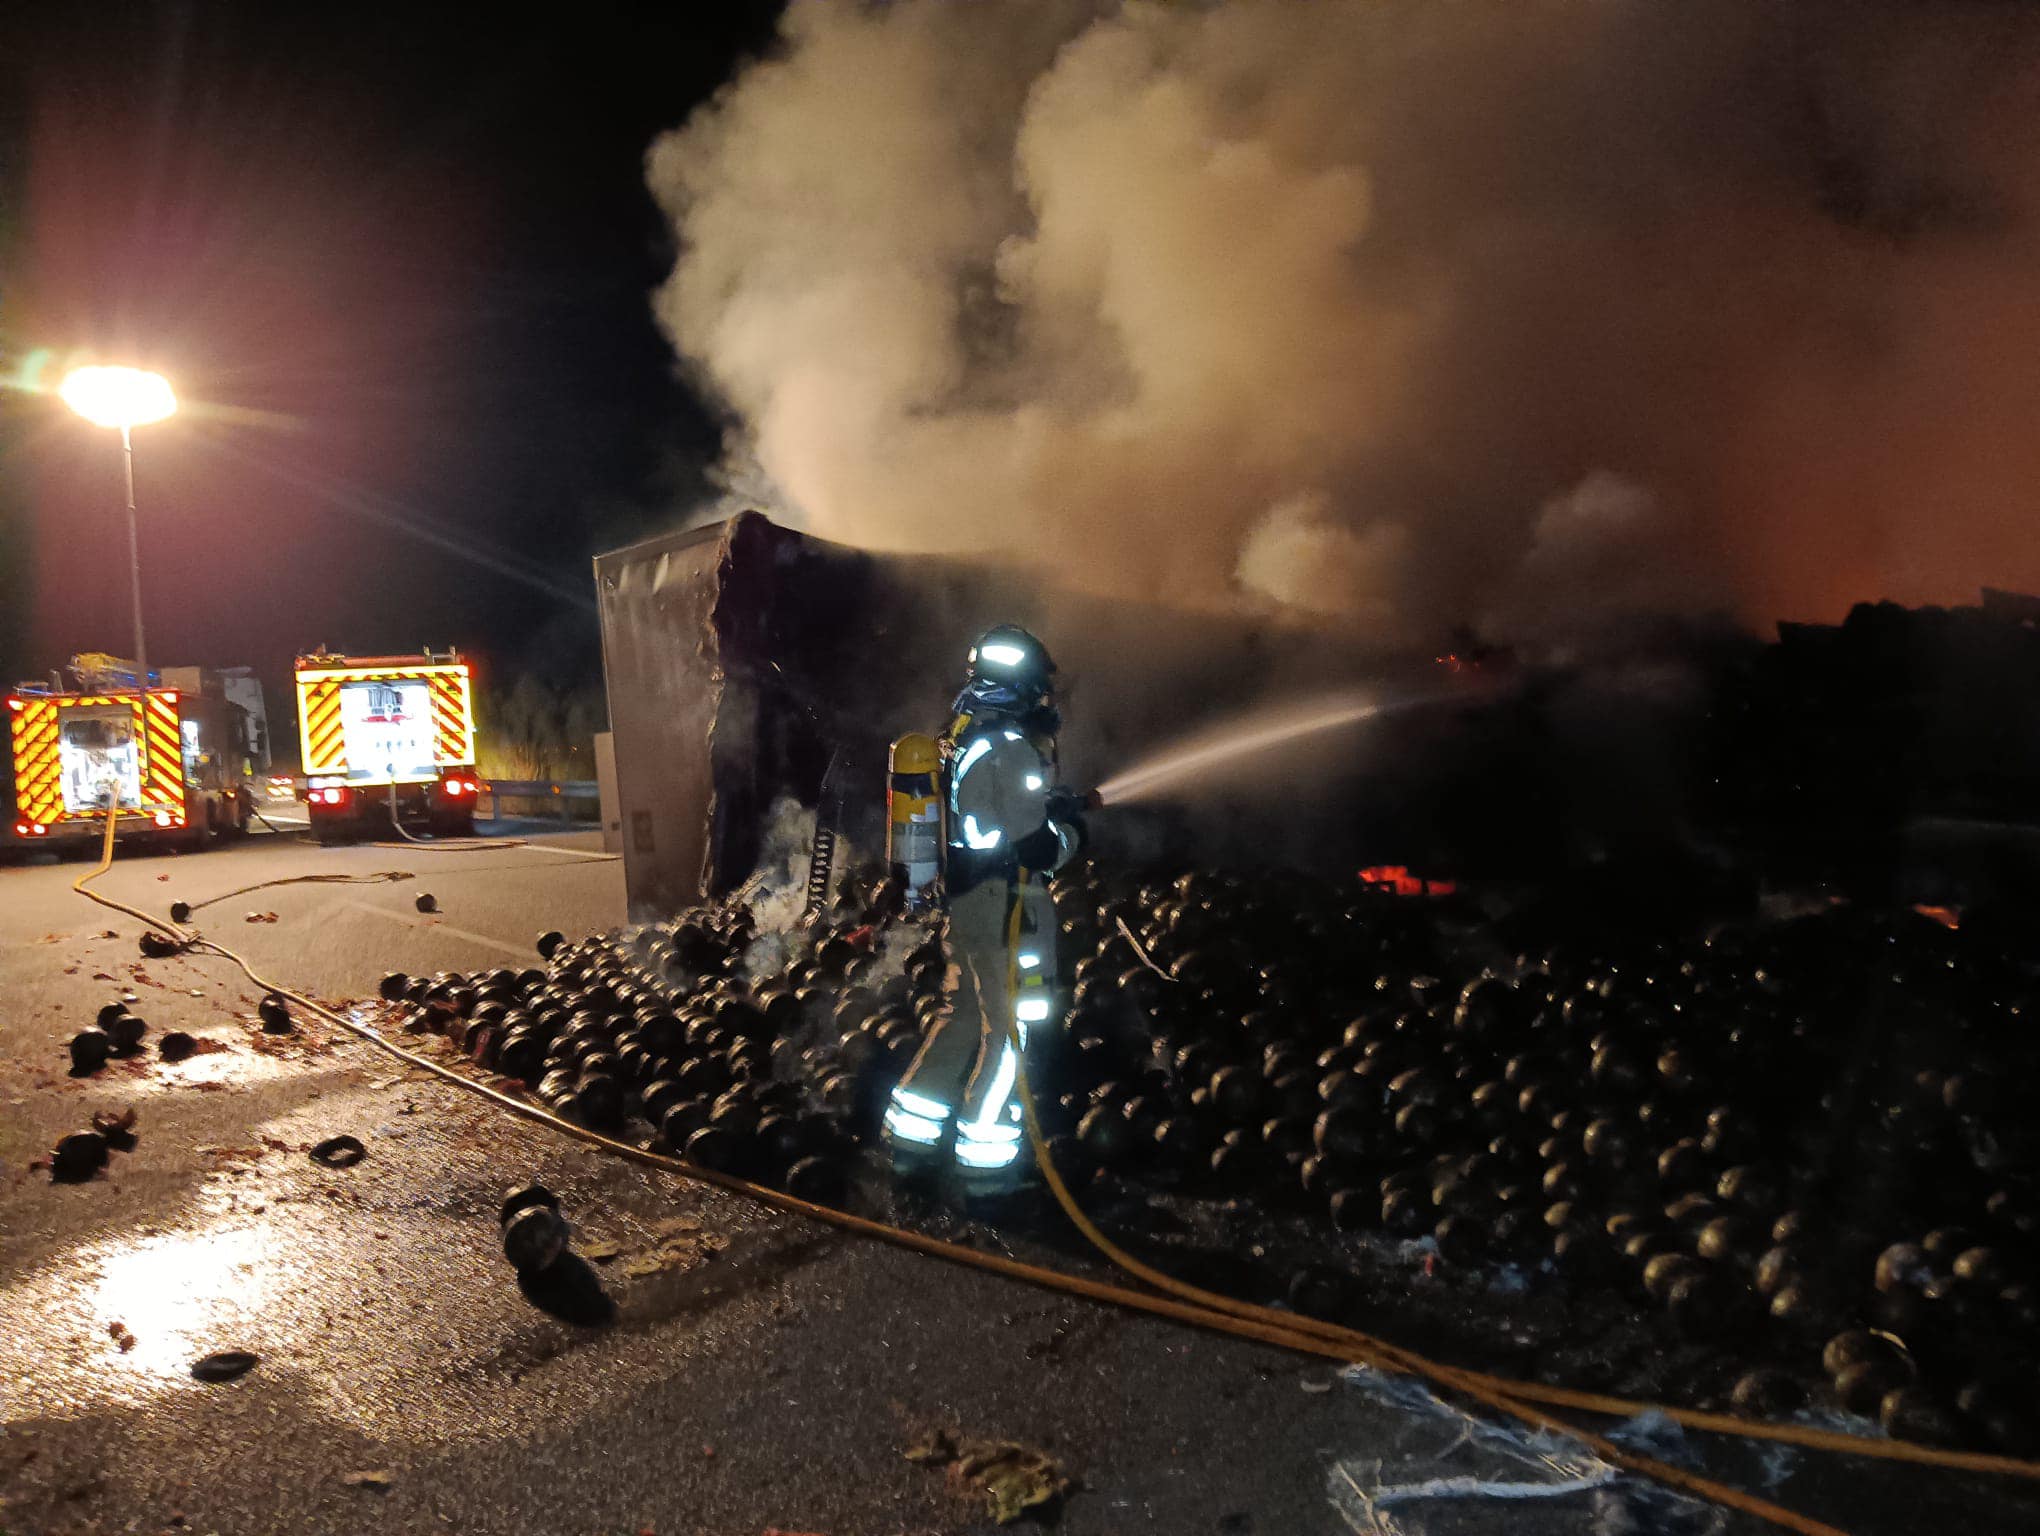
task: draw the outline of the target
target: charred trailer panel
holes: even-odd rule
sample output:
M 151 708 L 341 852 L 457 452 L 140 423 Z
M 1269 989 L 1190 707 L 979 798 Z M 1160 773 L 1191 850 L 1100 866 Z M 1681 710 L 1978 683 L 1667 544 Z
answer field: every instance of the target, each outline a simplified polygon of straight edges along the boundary
M 858 644 L 850 619 L 857 609 L 863 562 L 853 554 L 836 573 L 834 590 L 824 590 L 810 543 L 753 513 L 726 522 L 650 540 L 596 558 L 595 569 L 627 898 L 632 912 L 666 912 L 737 888 L 756 868 L 770 806 L 783 795 L 812 807 L 819 802 L 831 760 L 848 757 L 855 724 L 798 664 L 801 634 L 815 625 L 834 626 L 846 649 Z
M 710 799 L 709 740 L 720 688 L 717 643 L 710 627 L 723 532 L 720 525 L 647 541 L 596 557 L 594 564 L 627 896 L 631 911 L 676 909 L 698 899 L 705 884 Z

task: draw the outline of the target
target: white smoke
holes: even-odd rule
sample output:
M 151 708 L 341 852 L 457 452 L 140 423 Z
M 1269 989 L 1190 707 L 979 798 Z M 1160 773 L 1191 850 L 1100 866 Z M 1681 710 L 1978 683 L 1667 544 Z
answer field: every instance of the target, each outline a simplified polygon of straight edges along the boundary
M 1393 635 L 1409 542 L 1407 531 L 1397 522 L 1383 521 L 1356 528 L 1336 519 L 1323 496 L 1309 495 L 1284 500 L 1247 531 L 1234 573 L 1244 591 L 1269 598 L 1279 609 L 1294 610 L 1305 616 L 1344 616 L 1369 634 Z
M 816 812 L 788 796 L 776 798 L 768 815 L 755 872 L 743 895 L 758 926 L 744 959 L 747 973 L 756 978 L 778 972 L 796 944 L 796 929 L 806 907 L 808 871 L 816 823 Z
M 1594 470 L 1573 487 L 1543 503 L 1532 524 L 1529 545 L 1503 607 L 1486 616 L 1488 629 L 1528 639 L 1544 639 L 1583 631 L 1619 627 L 1650 616 L 1687 612 L 1707 598 L 1687 588 L 1687 573 L 1668 553 L 1676 548 L 1675 525 L 1647 487 L 1607 470 Z
M 1899 0 L 1465 0 L 1258 0 L 1234 4 L 795 0 L 777 49 L 651 150 L 648 176 L 682 246 L 657 310 L 680 353 L 741 420 L 733 450 L 813 532 L 871 547 L 962 551 L 1054 566 L 1063 582 L 1204 609 L 1275 603 L 1302 617 L 1336 616 L 1383 637 L 1427 637 L 1458 619 L 1542 631 L 1572 613 L 1731 602 L 1749 617 L 1832 615 L 1857 596 L 1963 599 L 1980 580 L 2040 586 L 2040 544 L 2025 531 L 2040 488 L 2040 449 L 2024 404 L 2040 392 L 2040 265 L 2024 213 L 2040 169 L 2040 17 L 2009 6 L 1915 6 Z

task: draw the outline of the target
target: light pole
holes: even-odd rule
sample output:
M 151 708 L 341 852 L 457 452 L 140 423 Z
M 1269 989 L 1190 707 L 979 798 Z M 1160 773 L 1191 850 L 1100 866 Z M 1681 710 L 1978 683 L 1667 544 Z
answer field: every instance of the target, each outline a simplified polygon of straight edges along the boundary
M 134 489 L 132 428 L 165 420 L 176 411 L 177 402 L 168 381 L 153 372 L 119 366 L 87 366 L 72 370 L 61 383 L 58 394 L 74 411 L 95 425 L 120 429 L 123 454 L 130 554 L 135 663 L 138 671 L 138 687 L 147 690 L 149 675 L 143 628 L 137 516 Z

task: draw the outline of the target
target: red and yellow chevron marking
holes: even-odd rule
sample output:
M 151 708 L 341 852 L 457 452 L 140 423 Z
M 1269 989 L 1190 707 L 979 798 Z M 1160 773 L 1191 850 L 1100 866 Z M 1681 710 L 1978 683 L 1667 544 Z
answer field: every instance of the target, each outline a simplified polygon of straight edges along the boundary
M 25 821 L 46 825 L 56 822 L 63 814 L 59 765 L 57 705 L 53 699 L 27 699 L 13 714 L 12 754 L 18 816 Z
M 431 679 L 435 726 L 435 752 L 441 766 L 471 765 L 475 759 L 473 714 L 471 704 L 469 676 L 464 668 L 455 673 L 436 673 Z
M 178 705 L 173 700 L 157 693 L 142 694 L 145 738 L 145 768 L 142 786 L 143 808 L 160 807 L 171 808 L 182 818 L 185 798 Z
M 125 693 L 110 695 L 66 695 L 23 699 L 13 711 L 12 753 L 18 818 L 45 826 L 70 820 L 97 818 L 98 810 L 67 812 L 63 801 L 59 741 L 61 712 L 66 709 L 125 705 L 136 714 L 136 730 L 143 743 L 142 811 L 170 810 L 181 824 L 186 811 L 178 706 L 172 695 Z
M 423 680 L 430 683 L 435 729 L 435 756 L 439 767 L 471 765 L 474 761 L 474 725 L 469 668 L 463 663 L 394 667 L 305 667 L 297 672 L 302 768 L 306 775 L 343 774 L 348 771 L 341 707 L 341 686 L 349 682 Z

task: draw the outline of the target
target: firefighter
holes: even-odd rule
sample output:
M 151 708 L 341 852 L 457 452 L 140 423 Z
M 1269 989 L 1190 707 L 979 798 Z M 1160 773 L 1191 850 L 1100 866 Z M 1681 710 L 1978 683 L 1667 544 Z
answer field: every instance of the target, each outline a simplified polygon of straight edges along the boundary
M 1006 1023 L 1012 1021 L 1025 1049 L 1031 1082 L 1037 1083 L 1054 1007 L 1056 919 L 1046 882 L 1081 846 L 1083 798 L 1058 787 L 1052 662 L 1042 644 L 1024 629 L 1002 625 L 988 632 L 969 653 L 969 674 L 940 747 L 946 763 L 944 888 L 955 979 L 954 1006 L 935 1026 L 893 1093 L 883 1120 L 895 1167 L 907 1173 L 932 1172 L 952 1161 L 967 1193 L 996 1194 L 1017 1187 L 1031 1172 L 1017 1082 L 1019 1064 Z

